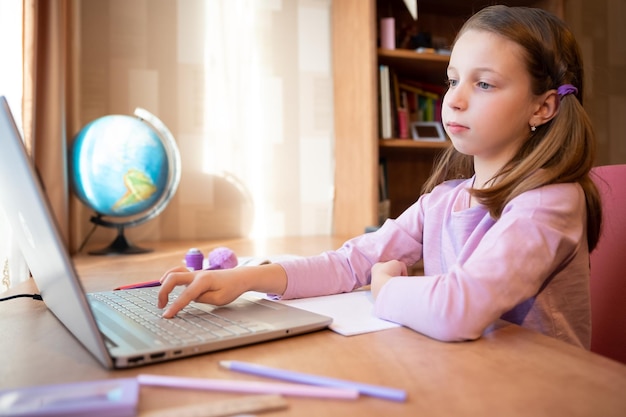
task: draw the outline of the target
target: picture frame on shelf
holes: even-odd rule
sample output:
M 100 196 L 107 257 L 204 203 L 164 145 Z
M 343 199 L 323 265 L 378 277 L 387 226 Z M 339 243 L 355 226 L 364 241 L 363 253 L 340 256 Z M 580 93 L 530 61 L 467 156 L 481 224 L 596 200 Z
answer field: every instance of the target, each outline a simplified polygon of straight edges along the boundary
M 411 125 L 411 134 L 413 140 L 428 141 L 446 141 L 446 136 L 442 126 L 440 122 L 412 122 Z

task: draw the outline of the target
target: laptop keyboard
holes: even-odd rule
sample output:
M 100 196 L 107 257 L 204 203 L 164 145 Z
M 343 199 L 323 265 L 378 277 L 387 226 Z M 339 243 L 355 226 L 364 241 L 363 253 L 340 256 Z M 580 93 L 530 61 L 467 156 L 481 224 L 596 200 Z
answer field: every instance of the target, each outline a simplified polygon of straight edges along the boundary
M 87 294 L 91 299 L 99 301 L 118 311 L 123 315 L 131 319 L 153 334 L 155 341 L 159 344 L 168 344 L 181 345 L 190 343 L 207 341 L 263 331 L 269 328 L 261 323 L 233 321 L 212 312 L 208 312 L 189 305 L 179 312 L 175 318 L 165 319 L 161 317 L 162 311 L 156 307 L 156 290 L 150 288 L 122 291 L 93 293 Z

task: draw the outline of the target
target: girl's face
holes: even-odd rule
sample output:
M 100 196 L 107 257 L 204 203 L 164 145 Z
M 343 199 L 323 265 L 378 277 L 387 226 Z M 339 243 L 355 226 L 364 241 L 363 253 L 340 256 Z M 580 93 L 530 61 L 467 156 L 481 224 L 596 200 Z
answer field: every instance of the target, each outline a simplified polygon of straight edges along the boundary
M 511 159 L 523 143 L 531 135 L 529 121 L 538 107 L 537 98 L 532 94 L 530 76 L 527 72 L 523 58 L 523 50 L 519 45 L 501 36 L 486 31 L 468 30 L 458 39 L 453 49 L 448 69 L 449 89 L 443 98 L 442 117 L 444 127 L 454 146 L 461 153 L 474 156 L 474 163 L 477 171 L 483 167 L 493 174 Z

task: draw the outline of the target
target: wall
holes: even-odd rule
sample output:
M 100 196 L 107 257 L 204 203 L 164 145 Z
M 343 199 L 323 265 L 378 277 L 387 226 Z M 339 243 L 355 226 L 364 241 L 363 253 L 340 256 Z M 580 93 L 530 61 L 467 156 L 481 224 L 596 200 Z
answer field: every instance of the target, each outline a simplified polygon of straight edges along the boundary
M 160 118 L 173 133 L 181 153 L 183 169 L 180 187 L 168 207 L 158 218 L 127 232 L 135 240 L 205 239 L 252 235 L 261 237 L 287 235 L 330 234 L 333 187 L 333 125 L 330 26 L 330 0 L 177 0 L 82 0 L 80 4 L 80 90 L 81 125 L 106 114 L 132 114 L 136 107 L 142 107 Z M 84 237 L 91 227 L 88 220 L 91 213 L 79 205 L 76 226 Z M 99 228 L 90 242 L 110 240 L 114 232 Z

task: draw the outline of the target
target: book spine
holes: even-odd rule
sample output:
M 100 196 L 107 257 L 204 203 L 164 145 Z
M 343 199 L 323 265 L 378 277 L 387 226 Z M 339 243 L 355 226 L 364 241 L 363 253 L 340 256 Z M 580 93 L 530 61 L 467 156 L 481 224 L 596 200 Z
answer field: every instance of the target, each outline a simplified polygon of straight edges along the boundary
M 381 137 L 384 139 L 388 139 L 392 137 L 391 99 L 389 67 L 385 65 L 381 65 L 379 68 L 379 78 L 381 103 L 380 107 L 381 129 Z

